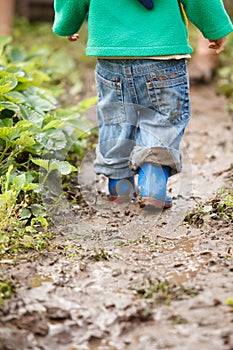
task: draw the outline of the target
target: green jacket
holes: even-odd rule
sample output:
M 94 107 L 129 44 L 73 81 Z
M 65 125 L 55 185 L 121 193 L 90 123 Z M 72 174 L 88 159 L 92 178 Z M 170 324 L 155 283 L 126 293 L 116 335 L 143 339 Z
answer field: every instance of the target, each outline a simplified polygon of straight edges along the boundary
M 191 53 L 192 49 L 188 42 L 188 32 L 184 17 L 182 13 L 180 3 L 176 0 L 154 0 L 154 9 L 150 11 L 146 9 L 136 0 L 54 0 L 55 16 L 53 27 L 53 31 L 57 34 L 63 36 L 70 36 L 77 32 L 88 15 L 88 39 L 86 53 L 90 56 L 106 56 L 110 57 L 123 56 L 154 56 Z M 198 27 L 206 38 L 213 40 L 224 37 L 232 31 L 233 27 L 229 17 L 226 13 L 221 0 L 181 0 L 186 12 L 187 18 Z

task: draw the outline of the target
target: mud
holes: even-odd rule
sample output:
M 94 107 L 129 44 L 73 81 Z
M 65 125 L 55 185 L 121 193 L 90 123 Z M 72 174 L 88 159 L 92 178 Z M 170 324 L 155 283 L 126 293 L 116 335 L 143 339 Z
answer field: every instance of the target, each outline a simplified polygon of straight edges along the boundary
M 1 271 L 16 287 L 16 293 L 4 305 L 0 312 L 0 349 L 9 350 L 47 349 L 52 350 L 150 350 L 154 349 L 193 350 L 233 350 L 233 308 L 225 302 L 233 298 L 232 225 L 222 219 L 214 220 L 207 216 L 200 227 L 189 226 L 183 219 L 197 204 L 212 198 L 219 189 L 229 184 L 230 171 L 232 159 L 232 120 L 227 113 L 225 99 L 216 95 L 214 86 L 192 87 L 192 120 L 186 132 L 182 146 L 184 165 L 183 173 L 171 179 L 168 187 L 174 203 L 171 209 L 161 212 L 147 211 L 136 202 L 119 206 L 108 202 L 104 192 L 105 178 L 96 179 L 92 172 L 92 152 L 86 155 L 80 174 L 82 200 L 71 207 L 65 201 L 53 215 L 56 242 L 47 253 L 30 255 L 18 264 L 13 266 L 10 261 L 1 261 Z

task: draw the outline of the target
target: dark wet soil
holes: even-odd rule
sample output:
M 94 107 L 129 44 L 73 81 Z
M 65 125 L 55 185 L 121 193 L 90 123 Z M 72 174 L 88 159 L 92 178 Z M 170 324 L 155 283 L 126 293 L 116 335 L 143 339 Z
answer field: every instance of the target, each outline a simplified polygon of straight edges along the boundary
M 80 174 L 81 194 L 84 199 L 70 208 L 67 202 L 62 202 L 53 217 L 56 241 L 47 253 L 28 255 L 20 264 L 12 265 L 10 261 L 0 261 L 2 274 L 16 286 L 16 293 L 4 305 L 0 312 L 0 350 L 125 350 L 169 350 L 233 350 L 233 307 L 228 305 L 233 298 L 233 260 L 232 249 L 233 235 L 232 224 L 222 218 L 205 217 L 201 225 L 193 226 L 183 219 L 198 204 L 213 199 L 220 188 L 231 185 L 232 139 L 232 120 L 225 110 L 226 102 L 224 98 L 216 96 L 214 86 L 192 87 L 192 119 L 182 144 L 184 167 L 182 174 L 171 179 L 168 187 L 174 203 L 171 209 L 161 212 L 148 211 L 140 207 L 138 203 L 131 203 L 119 206 L 108 201 L 103 193 L 105 178 L 95 179 L 92 170 L 92 152 L 86 155 Z

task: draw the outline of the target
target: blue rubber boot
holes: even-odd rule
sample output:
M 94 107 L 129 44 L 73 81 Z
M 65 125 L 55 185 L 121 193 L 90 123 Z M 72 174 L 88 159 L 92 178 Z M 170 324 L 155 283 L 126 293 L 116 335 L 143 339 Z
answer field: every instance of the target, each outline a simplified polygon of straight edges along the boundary
M 109 199 L 110 201 L 118 203 L 123 203 L 131 201 L 132 199 L 136 197 L 134 180 L 134 176 L 129 178 L 121 179 L 113 179 L 109 178 L 109 182 L 108 187 L 110 196 Z
M 141 167 L 138 173 L 138 189 L 143 201 L 146 205 L 150 205 L 156 208 L 170 208 L 172 205 L 172 198 L 166 195 L 166 188 L 170 170 L 170 167 L 166 166 L 155 166 L 149 163 L 144 163 Z

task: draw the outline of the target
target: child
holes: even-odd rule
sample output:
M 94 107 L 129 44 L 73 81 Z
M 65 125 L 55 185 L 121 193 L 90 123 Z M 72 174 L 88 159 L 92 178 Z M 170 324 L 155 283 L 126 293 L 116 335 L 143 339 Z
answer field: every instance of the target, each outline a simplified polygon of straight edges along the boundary
M 134 174 L 138 174 L 138 191 L 144 203 L 159 208 L 172 207 L 172 199 L 166 195 L 167 177 L 181 171 L 182 163 L 179 145 L 190 117 L 189 96 L 189 85 L 186 67 L 186 60 L 192 50 L 188 42 L 186 17 L 197 26 L 210 42 L 209 47 L 219 53 L 224 49 L 227 35 L 232 31 L 233 27 L 221 0 L 108 0 L 55 0 L 55 18 L 53 29 L 57 35 L 68 36 L 70 40 L 76 40 L 78 36 L 74 34 L 79 30 L 88 13 L 88 30 L 87 55 L 98 57 L 96 72 L 96 80 L 98 95 L 97 111 L 99 127 L 99 140 L 94 167 L 96 173 L 106 175 L 109 180 L 110 200 L 120 202 L 128 200 L 135 194 Z

